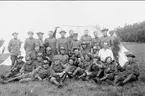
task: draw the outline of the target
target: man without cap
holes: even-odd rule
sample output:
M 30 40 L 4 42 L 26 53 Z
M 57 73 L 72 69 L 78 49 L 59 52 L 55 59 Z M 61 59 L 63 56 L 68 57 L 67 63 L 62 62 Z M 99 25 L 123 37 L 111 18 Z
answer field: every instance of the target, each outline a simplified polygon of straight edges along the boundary
M 34 38 L 33 37 L 34 33 L 31 31 L 29 31 L 28 34 L 29 37 L 25 40 L 24 48 L 26 52 L 26 58 L 29 57 L 33 58 L 31 59 L 36 59 L 35 48 L 36 39 Z
M 83 56 L 86 54 L 90 53 L 90 49 L 88 43 L 86 42 L 82 42 L 81 45 L 81 52 Z
M 14 38 L 9 41 L 8 48 L 9 53 L 10 51 L 11 57 L 11 62 L 12 60 L 11 68 L 12 68 L 17 58 L 17 56 L 21 54 L 20 47 L 21 49 L 21 45 L 22 41 L 21 43 L 20 39 L 18 39 L 18 33 L 17 32 L 13 32 L 12 35 Z
M 68 53 L 68 41 L 66 37 L 65 38 L 66 31 L 60 31 L 60 33 L 61 37 L 57 39 L 56 46 L 58 53 L 59 53 L 60 48 L 63 47 L 64 47 L 67 53 Z
M 37 68 L 43 64 L 43 53 L 38 53 L 36 58 L 37 59 L 32 62 L 36 65 L 36 69 Z
M 56 27 L 54 31 L 49 31 L 48 35 L 50 36 L 44 40 L 44 42 L 45 48 L 50 47 L 51 47 L 52 51 L 56 56 L 57 52 L 56 45 L 57 40 L 55 34 L 56 36 L 57 29 L 60 27 Z
M 73 53 L 73 49 L 76 48 L 80 48 L 81 47 L 81 43 L 78 39 L 78 33 L 74 33 L 73 36 L 73 40 L 70 46 L 71 53 L 72 51 Z
M 84 33 L 83 37 L 82 35 L 80 39 L 81 43 L 84 42 L 86 42 L 88 44 L 88 48 L 91 52 L 91 46 L 92 38 L 89 34 L 89 30 L 88 32 L 87 28 L 84 32 Z
M 103 35 L 104 36 L 100 37 L 100 44 L 101 48 L 103 48 L 103 44 L 106 43 L 108 43 L 108 47 L 112 49 L 113 45 L 113 42 L 110 36 L 107 35 L 107 33 L 109 29 L 105 28 L 103 29 L 102 30 Z
M 46 50 L 45 54 L 44 55 L 44 59 L 48 60 L 50 63 L 50 65 L 53 61 L 54 53 L 52 51 L 51 47 L 47 47 Z
M 43 37 L 44 33 L 42 32 L 37 32 L 38 38 L 37 40 L 36 38 L 35 47 L 36 54 L 38 54 L 40 52 L 44 54 L 45 49 L 44 46 Z
M 71 45 L 74 39 L 73 38 L 74 34 L 73 36 L 74 33 L 73 30 L 70 30 L 69 33 L 69 37 L 67 37 L 68 43 L 68 50 L 71 51 Z

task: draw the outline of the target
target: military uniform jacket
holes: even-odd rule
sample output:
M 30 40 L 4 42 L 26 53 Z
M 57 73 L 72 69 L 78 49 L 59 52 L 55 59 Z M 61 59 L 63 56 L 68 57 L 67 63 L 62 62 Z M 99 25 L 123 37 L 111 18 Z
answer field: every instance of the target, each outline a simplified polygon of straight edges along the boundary
M 109 47 L 112 47 L 113 46 L 113 42 L 111 38 L 112 37 L 106 36 L 107 37 L 102 36 L 101 38 L 100 36 L 100 44 L 101 48 L 103 48 L 103 44 L 106 43 L 107 43 Z
M 67 39 L 68 43 L 68 50 L 71 50 L 72 47 L 71 46 L 74 39 L 73 40 L 73 36 L 69 36 Z
M 33 60 L 33 65 L 34 63 L 37 69 L 40 65 L 41 67 L 43 63 L 43 59 L 42 61 L 35 60 L 34 62 Z
M 32 72 L 35 68 L 36 70 L 36 65 L 34 63 L 30 64 L 25 63 L 22 67 L 20 71 L 22 73 L 27 73 Z
M 36 39 L 35 42 L 35 48 L 39 48 L 38 52 L 39 52 L 43 53 L 44 51 L 44 45 L 43 40 L 39 39 Z
M 80 48 L 81 46 L 81 42 L 78 40 L 73 40 L 70 46 L 70 49 L 72 52 L 74 48 Z
M 69 56 L 68 58 L 68 55 L 64 55 L 58 54 L 60 55 L 56 55 L 55 54 L 54 59 L 57 58 L 60 60 L 61 60 L 62 65 L 63 64 L 66 64 L 68 60 Z
M 67 68 L 67 72 L 69 72 L 73 73 L 76 69 L 77 67 L 75 65 L 71 65 L 68 63 L 66 64 Z
M 28 52 L 32 52 L 35 51 L 35 47 L 36 39 L 32 38 L 27 38 L 24 45 L 24 48 L 26 52 L 27 55 Z
M 139 70 L 138 64 L 134 61 L 132 62 L 128 62 L 133 64 L 125 64 L 125 66 L 123 68 L 125 69 L 124 74 L 126 75 L 133 74 L 137 76 L 139 76 L 140 73 Z
M 63 37 L 65 38 L 58 38 L 56 45 L 57 50 L 59 53 L 60 47 L 64 47 L 66 50 L 67 52 L 68 50 L 68 43 L 67 38 Z
M 80 41 L 83 42 L 87 42 L 85 43 L 91 44 L 92 40 L 91 36 L 88 35 L 88 36 L 83 35 L 83 37 L 82 35 Z
M 65 66 L 60 63 L 61 64 L 52 64 L 50 68 L 51 70 L 51 76 L 57 76 L 56 73 L 60 73 L 64 71 L 66 68 L 66 66 Z
M 105 64 L 107 65 L 105 69 L 105 73 L 110 74 L 110 73 L 117 74 L 118 74 L 117 65 L 113 64 Z M 112 63 L 114 63 L 113 61 Z
M 44 43 L 45 47 L 49 47 L 47 46 L 51 47 L 52 50 L 55 55 L 57 53 L 56 46 L 57 39 L 54 37 L 49 37 L 51 38 L 46 38 L 44 41 Z
M 8 50 L 11 54 L 12 55 L 16 55 L 16 56 L 21 54 L 20 47 L 21 49 L 21 44 L 22 42 L 18 39 L 11 39 L 8 45 Z
M 22 62 L 18 63 L 19 62 L 15 62 L 14 66 L 12 67 L 11 71 L 13 71 L 17 73 L 21 71 L 20 70 L 25 63 L 23 60 Z
M 94 38 L 92 40 L 92 47 L 95 45 L 100 46 L 100 38 L 98 37 Z

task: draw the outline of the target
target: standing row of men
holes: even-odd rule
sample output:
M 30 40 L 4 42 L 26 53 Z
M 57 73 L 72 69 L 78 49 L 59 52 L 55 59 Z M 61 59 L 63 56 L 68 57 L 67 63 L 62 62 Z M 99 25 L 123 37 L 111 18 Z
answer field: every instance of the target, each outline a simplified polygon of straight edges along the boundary
M 99 38 L 98 35 L 97 31 L 94 32 L 94 38 L 92 38 L 88 33 L 90 32 L 86 29 L 84 32 L 84 34 L 85 35 L 81 36 L 80 40 L 78 40 L 78 33 L 74 33 L 73 30 L 70 30 L 69 32 L 70 36 L 66 38 L 65 35 L 66 35 L 66 31 L 63 30 L 59 32 L 61 37 L 57 39 L 55 35 L 56 35 L 57 29 L 60 27 L 56 27 L 54 31 L 49 31 L 49 37 L 47 38 L 43 41 L 43 37 L 44 33 L 43 32 L 39 32 L 37 33 L 38 37 L 38 39 L 36 39 L 32 36 L 35 34 L 31 31 L 28 32 L 28 37 L 25 41 L 24 46 L 24 48 L 26 52 L 26 57 L 31 57 L 32 59 L 36 59 L 37 54 L 40 52 L 44 54 L 46 50 L 47 47 L 50 47 L 55 55 L 58 54 L 61 47 L 64 47 L 66 51 L 67 54 L 71 53 L 74 48 L 80 48 L 81 51 L 85 53 L 89 53 L 93 51 L 92 50 L 93 46 L 95 46 L 99 49 L 102 48 L 104 43 L 107 43 L 108 47 L 112 49 L 113 43 L 111 39 L 107 34 L 108 29 L 105 29 L 101 30 L 103 34 L 103 36 Z M 16 59 L 19 54 L 20 56 L 21 52 L 20 50 L 22 42 L 18 38 L 18 34 L 19 33 L 15 32 L 11 34 L 15 37 L 14 38 L 10 40 L 8 47 L 8 51 L 11 53 L 11 57 L 12 65 L 13 66 Z M 83 44 L 86 48 L 82 48 Z

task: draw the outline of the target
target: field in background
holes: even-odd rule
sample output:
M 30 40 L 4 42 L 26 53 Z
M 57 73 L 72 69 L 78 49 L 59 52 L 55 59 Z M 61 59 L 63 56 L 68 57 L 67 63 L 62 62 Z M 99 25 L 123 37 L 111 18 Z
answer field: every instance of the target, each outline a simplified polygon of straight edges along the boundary
M 68 85 L 61 89 L 57 89 L 56 86 L 52 85 L 51 83 L 47 81 L 39 82 L 29 82 L 21 84 L 22 83 L 13 83 L 4 85 L 0 85 L 0 96 L 145 96 L 145 82 L 142 81 L 145 81 L 145 76 L 144 72 L 145 64 L 144 65 L 145 59 L 145 44 L 129 43 L 123 43 L 123 44 L 125 47 L 136 55 L 136 59 L 137 59 L 140 65 L 141 72 L 140 81 L 133 83 L 128 84 L 123 87 L 117 87 L 106 85 L 102 85 L 94 84 L 93 82 L 89 81 L 90 82 L 74 81 L 72 80 L 68 81 L 68 80 L 64 83 L 68 84 Z M 9 68 L 10 67 L 5 66 L 1 66 L 0 68 L 0 72 L 5 74 L 8 72 Z

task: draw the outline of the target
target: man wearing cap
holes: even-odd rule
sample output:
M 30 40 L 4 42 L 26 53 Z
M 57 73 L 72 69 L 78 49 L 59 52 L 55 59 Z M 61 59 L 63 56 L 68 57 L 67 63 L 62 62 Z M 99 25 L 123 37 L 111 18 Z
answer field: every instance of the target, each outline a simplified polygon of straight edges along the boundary
M 100 37 L 99 39 L 97 31 L 94 31 L 94 38 L 92 40 L 92 47 L 96 46 L 100 47 Z
M 103 36 L 101 37 L 100 38 L 100 44 L 101 48 L 103 48 L 103 44 L 106 43 L 108 43 L 108 47 L 112 49 L 113 45 L 113 42 L 110 36 L 107 35 L 108 29 L 104 28 L 105 29 L 102 29 Z
M 37 68 L 43 64 L 43 53 L 38 53 L 37 55 L 37 59 L 32 62 L 36 65 L 36 69 Z
M 54 53 L 52 51 L 51 47 L 47 47 L 46 50 L 45 55 L 44 53 L 44 58 L 48 60 L 49 62 L 53 62 Z
M 82 42 L 81 45 L 81 52 L 83 55 L 84 56 L 86 54 L 90 53 L 90 48 L 88 46 L 87 42 Z
M 66 53 L 66 49 L 64 47 L 60 47 L 60 53 L 59 51 L 60 54 L 54 56 L 54 58 L 58 58 L 61 62 L 61 63 L 65 65 L 67 63 L 68 59 L 68 55 L 66 55 L 65 51 Z
M 69 37 L 67 37 L 68 43 L 68 50 L 71 51 L 71 46 L 73 39 L 74 41 L 73 35 L 74 37 L 74 33 L 73 30 L 69 30 Z
M 17 59 L 15 63 L 14 62 L 14 66 L 10 69 L 10 72 L 7 72 L 9 73 L 4 76 L 5 75 L 1 75 L 1 78 L 4 79 L 4 80 L 9 78 L 12 77 L 16 76 L 20 71 L 20 70 L 24 64 L 25 62 L 21 59 L 23 59 L 23 56 L 19 56 L 21 55 L 17 56 Z
M 84 42 L 86 42 L 88 46 L 88 49 L 91 50 L 91 46 L 92 38 L 88 33 L 90 32 L 86 29 L 84 32 L 84 33 L 83 37 L 82 35 L 80 39 L 81 43 Z
M 35 50 L 37 54 L 39 52 L 44 53 L 45 50 L 43 41 L 43 37 L 44 33 L 42 32 L 37 32 L 38 38 L 37 40 L 36 38 L 35 46 Z
M 60 48 L 63 47 L 65 48 L 67 54 L 68 52 L 68 42 L 66 36 L 65 38 L 66 31 L 60 31 L 60 33 L 61 37 L 57 39 L 56 46 L 58 53 L 59 53 Z
M 70 46 L 70 48 L 71 52 L 72 52 L 74 48 L 80 48 L 81 47 L 81 43 L 78 39 L 78 33 L 74 33 L 73 36 L 73 40 Z
M 44 42 L 45 48 L 50 47 L 51 47 L 52 51 L 56 56 L 57 52 L 56 45 L 57 40 L 55 34 L 56 36 L 57 29 L 60 27 L 56 27 L 54 31 L 49 31 L 49 35 L 48 33 L 49 37 L 44 40 Z
M 21 43 L 20 39 L 18 39 L 18 33 L 17 32 L 13 32 L 12 34 L 14 38 L 10 40 L 8 46 L 8 50 L 11 54 L 11 62 L 12 60 L 11 68 L 12 68 L 17 58 L 17 56 L 21 54 L 20 47 L 21 49 L 21 45 L 22 41 Z
M 32 57 L 30 58 L 34 59 L 36 58 L 35 50 L 35 46 L 36 40 L 37 39 L 33 38 L 34 33 L 31 31 L 29 31 L 28 34 L 29 37 L 25 40 L 24 48 L 26 52 L 26 58 L 28 57 Z
M 134 60 L 135 56 L 136 55 L 130 54 L 127 55 L 128 59 L 127 65 L 126 63 L 123 67 L 124 71 L 119 73 L 115 78 L 114 83 L 118 85 L 123 85 L 129 82 L 133 81 L 138 80 L 139 74 L 140 76 L 139 66 L 137 62 L 137 61 Z

